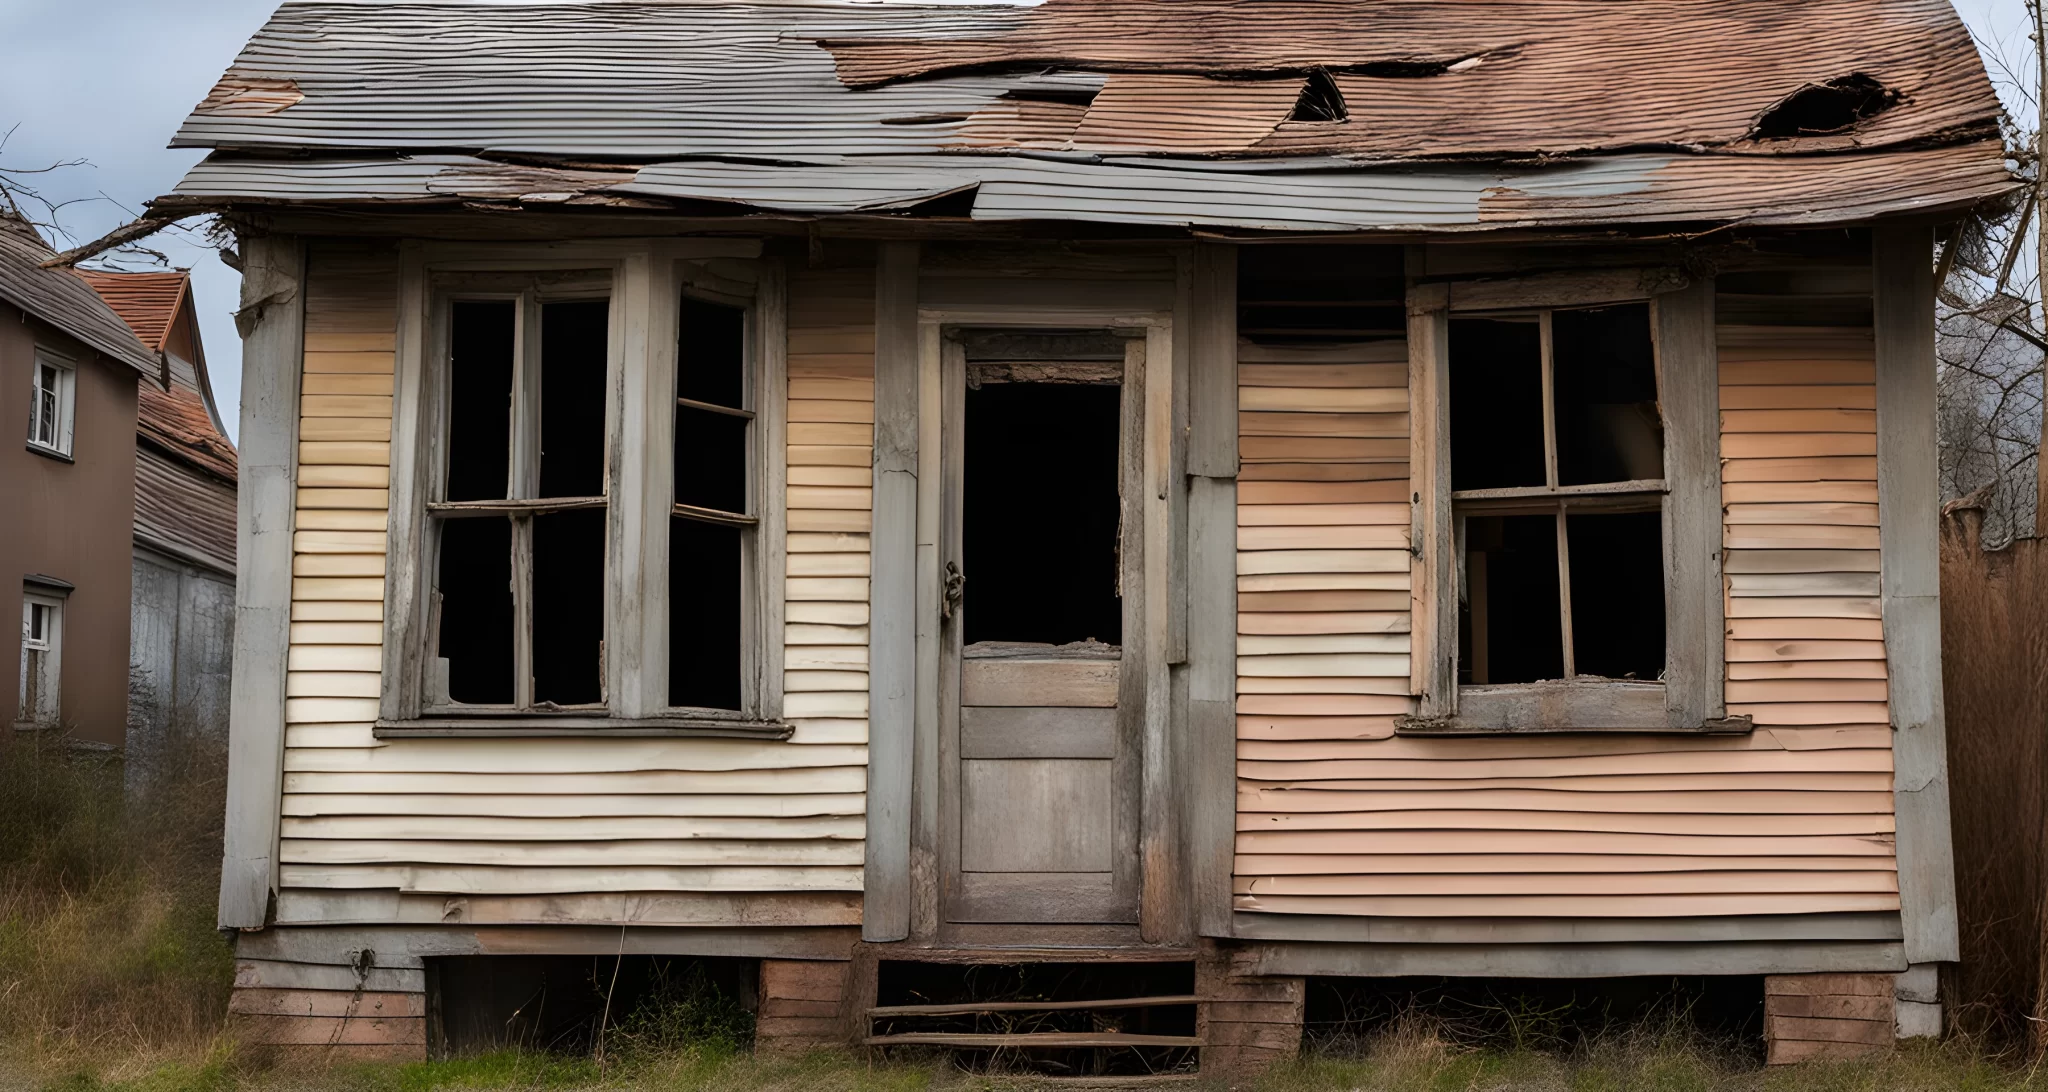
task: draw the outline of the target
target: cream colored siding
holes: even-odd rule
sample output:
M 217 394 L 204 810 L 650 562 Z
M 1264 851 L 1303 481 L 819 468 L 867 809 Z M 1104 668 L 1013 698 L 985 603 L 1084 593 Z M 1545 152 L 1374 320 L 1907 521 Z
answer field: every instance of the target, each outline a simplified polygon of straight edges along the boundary
M 789 410 L 790 495 L 785 715 L 796 727 L 790 742 L 688 739 L 378 740 L 371 734 L 378 707 L 397 270 L 396 251 L 322 243 L 310 255 L 282 828 L 280 921 L 444 920 L 426 904 L 444 901 L 457 920 L 848 924 L 858 920 L 864 807 L 867 528 L 872 339 L 865 283 L 829 282 L 819 296 L 803 277 L 792 287 Z
M 1868 331 L 1721 327 L 1720 334 L 1728 590 L 1728 712 L 1756 718 L 1753 734 L 1729 737 L 1636 735 L 1445 738 L 1392 737 L 1393 716 L 1408 710 L 1405 596 L 1407 581 L 1405 478 L 1361 482 L 1366 466 L 1403 472 L 1405 421 L 1385 397 L 1405 373 L 1337 363 L 1281 371 L 1250 348 L 1241 357 L 1239 804 L 1235 891 L 1239 911 L 1411 917 L 1645 917 L 1897 910 L 1890 742 L 1878 602 L 1873 361 Z

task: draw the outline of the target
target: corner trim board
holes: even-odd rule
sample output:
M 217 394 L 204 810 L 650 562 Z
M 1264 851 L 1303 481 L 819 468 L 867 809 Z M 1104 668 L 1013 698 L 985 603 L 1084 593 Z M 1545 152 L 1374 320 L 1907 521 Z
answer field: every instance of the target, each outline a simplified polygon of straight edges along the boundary
M 254 929 L 266 926 L 277 881 L 284 744 L 286 665 L 289 633 L 296 468 L 304 339 L 305 247 L 296 236 L 246 238 L 242 246 L 246 264 L 238 323 L 246 329 L 239 459 L 237 582 L 229 729 L 229 767 L 217 925 L 225 929 Z
M 1935 330 L 1932 227 L 1922 224 L 1883 224 L 1872 232 L 1881 602 L 1893 736 L 1897 854 L 1906 957 L 1913 963 L 1950 962 L 1960 958 L 1949 804 L 1940 648 L 1938 505 L 1936 434 Z

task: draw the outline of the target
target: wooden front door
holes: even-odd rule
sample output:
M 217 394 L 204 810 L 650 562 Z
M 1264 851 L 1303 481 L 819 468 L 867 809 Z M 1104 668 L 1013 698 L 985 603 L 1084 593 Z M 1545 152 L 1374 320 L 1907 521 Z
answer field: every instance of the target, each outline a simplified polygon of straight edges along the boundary
M 1137 529 L 1143 342 L 1103 332 L 1054 335 L 988 331 L 954 336 L 943 373 L 945 477 L 941 570 L 947 582 L 941 625 L 941 735 L 942 917 L 955 923 L 1135 923 L 1138 912 L 1137 828 L 1139 776 L 1134 717 L 1143 685 L 1123 659 L 1123 635 L 1140 626 Z

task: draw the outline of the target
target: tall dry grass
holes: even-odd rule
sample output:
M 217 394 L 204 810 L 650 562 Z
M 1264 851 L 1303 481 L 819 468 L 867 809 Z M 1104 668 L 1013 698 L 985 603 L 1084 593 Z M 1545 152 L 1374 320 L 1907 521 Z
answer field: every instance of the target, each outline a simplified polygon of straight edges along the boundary
M 1949 1010 L 1955 1028 L 1998 1049 L 2024 1049 L 2038 1057 L 2048 1042 L 2048 980 L 2043 973 L 2048 944 L 2043 913 L 2048 887 L 2048 640 L 2048 539 L 2021 538 L 1994 552 L 1982 549 L 1983 513 L 1965 501 L 1951 505 L 1942 522 L 1941 563 L 1943 677 L 1962 960 L 1949 978 Z
M 161 775 L 136 798 L 125 799 L 119 757 L 70 747 L 60 738 L 23 734 L 0 741 L 0 1062 L 37 1068 L 75 1058 L 157 1057 L 205 1053 L 223 1029 L 234 969 L 231 949 L 215 929 L 225 759 L 218 748 L 195 742 L 171 748 Z

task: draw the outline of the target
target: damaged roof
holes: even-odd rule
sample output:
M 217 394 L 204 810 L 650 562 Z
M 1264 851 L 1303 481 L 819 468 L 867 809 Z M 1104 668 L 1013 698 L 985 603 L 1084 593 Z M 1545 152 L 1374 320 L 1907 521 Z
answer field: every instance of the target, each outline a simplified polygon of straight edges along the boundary
M 160 360 L 76 272 L 67 268 L 43 268 L 41 264 L 55 255 L 33 226 L 12 213 L 0 209 L 0 299 L 60 329 L 110 359 L 153 377 L 160 371 Z
M 1947 0 L 1050 0 L 1037 7 L 942 7 L 835 3 L 285 4 L 180 129 L 174 144 L 217 148 L 161 206 L 220 208 L 248 202 L 581 204 L 810 215 L 860 212 L 1286 230 L 1455 229 L 1692 221 L 1817 224 L 1967 206 L 2012 188 L 1997 130 L 1999 105 L 1968 34 Z

